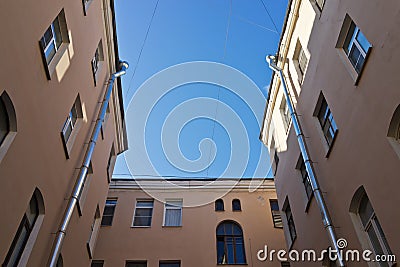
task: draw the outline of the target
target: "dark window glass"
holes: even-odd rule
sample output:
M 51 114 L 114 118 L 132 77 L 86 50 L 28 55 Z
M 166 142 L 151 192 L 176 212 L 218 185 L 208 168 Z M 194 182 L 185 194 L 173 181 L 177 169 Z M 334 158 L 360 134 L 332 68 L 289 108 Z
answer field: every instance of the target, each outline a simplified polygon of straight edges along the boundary
M 161 262 L 159 263 L 159 267 L 180 267 L 181 265 L 180 261 L 169 261 L 167 262 Z
M 300 157 L 300 163 L 299 170 L 301 174 L 302 180 L 305 190 L 306 194 L 308 198 L 309 199 L 310 199 L 313 193 L 313 192 L 310 180 L 308 174 L 306 170 L 306 167 L 304 161 L 302 157 Z
M 145 261 L 130 261 L 126 262 L 126 263 L 125 267 L 147 267 L 147 262 Z
M 244 246 L 243 235 L 241 227 L 237 224 L 233 222 L 222 222 L 217 228 L 217 264 L 246 264 L 246 260 Z
M 234 199 L 232 202 L 232 210 L 235 211 L 241 211 L 241 204 L 239 199 Z
M 135 214 L 134 219 L 133 226 L 151 226 L 152 215 L 153 211 L 153 200 L 138 200 L 136 204 Z
M 288 204 L 285 210 L 285 213 L 288 225 L 288 228 L 291 240 L 294 241 L 297 236 L 294 222 L 293 217 L 291 210 L 290 205 Z
M 91 265 L 91 267 L 103 267 L 104 263 L 104 261 L 102 260 L 92 260 Z
M 19 226 L 16 234 L 2 266 L 5 267 L 12 267 L 17 266 L 21 256 L 25 248 L 28 239 L 31 233 L 35 223 L 39 214 L 39 209 L 37 200 L 36 195 L 33 195 L 28 206 L 26 211 Z
M 328 144 L 328 146 L 331 146 L 332 144 L 337 131 L 337 126 L 333 118 L 333 116 L 327 103 L 325 99 L 326 98 L 323 98 L 320 109 L 318 113 L 318 119 L 320 123 L 323 133 Z
M 215 211 L 224 211 L 224 203 L 222 199 L 219 199 L 215 201 Z
M 117 200 L 108 199 L 106 202 L 103 213 L 103 215 L 101 223 L 102 226 L 111 226 L 112 224 L 114 214 L 116 205 L 117 204 Z
M 9 117 L 8 115 L 4 101 L 0 98 L 0 145 L 2 144 L 5 138 L 10 131 Z
M 278 201 L 276 200 L 270 199 L 270 202 L 272 217 L 274 225 L 274 227 L 279 228 L 283 228 L 283 225 L 281 215 L 279 208 Z

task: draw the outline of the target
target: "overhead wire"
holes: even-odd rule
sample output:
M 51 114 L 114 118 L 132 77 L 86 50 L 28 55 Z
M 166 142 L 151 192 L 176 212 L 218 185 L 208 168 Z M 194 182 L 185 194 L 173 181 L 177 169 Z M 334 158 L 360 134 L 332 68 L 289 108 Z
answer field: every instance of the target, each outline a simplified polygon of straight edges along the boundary
M 227 44 L 229 35 L 230 24 L 231 20 L 232 12 L 232 0 L 230 0 L 230 9 L 227 21 L 226 34 L 225 33 L 224 51 L 222 61 L 224 61 L 226 57 Z M 219 101 L 220 99 L 221 87 L 218 87 L 217 103 L 216 106 L 215 114 L 213 122 L 213 125 L 211 139 L 214 143 L 215 131 L 216 121 L 218 114 Z M 211 165 L 210 163 L 207 167 L 206 174 L 207 178 L 209 178 L 209 170 Z M 210 146 L 210 150 L 208 162 L 210 162 L 212 149 Z
M 144 40 L 139 53 L 134 69 L 130 80 L 128 86 L 128 88 L 125 94 L 125 97 L 127 97 L 130 91 L 132 84 L 133 79 L 136 73 L 137 68 L 139 64 L 142 53 L 148 37 L 153 20 L 155 16 L 156 12 L 159 2 L 159 0 L 157 0 L 156 4 L 154 8 L 150 22 L 148 26 Z
M 260 0 L 264 8 L 272 23 L 277 33 L 278 32 L 279 32 L 275 22 L 274 21 L 264 2 L 263 0 Z

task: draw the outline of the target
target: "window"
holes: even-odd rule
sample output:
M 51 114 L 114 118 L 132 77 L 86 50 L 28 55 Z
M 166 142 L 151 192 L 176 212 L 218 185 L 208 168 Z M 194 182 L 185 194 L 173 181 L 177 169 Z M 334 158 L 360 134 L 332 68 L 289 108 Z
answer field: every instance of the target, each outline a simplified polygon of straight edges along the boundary
M 50 79 L 50 74 L 54 71 L 56 63 L 61 59 L 61 55 L 57 56 L 58 52 L 61 51 L 64 43 L 69 43 L 68 32 L 65 17 L 64 11 L 63 9 L 48 27 L 41 38 L 39 42 L 46 71 L 47 78 Z M 51 64 L 53 67 L 49 68 Z
M 351 23 L 344 43 L 343 48 L 349 59 L 351 63 L 355 69 L 357 73 L 360 73 L 364 64 L 366 57 L 371 45 L 368 41 L 364 35 L 356 25 L 352 21 Z
M 394 112 L 391 120 L 390 123 L 387 135 L 389 143 L 390 143 L 398 156 L 400 159 L 400 105 L 398 105 Z
M 105 205 L 103 213 L 102 221 L 101 222 L 101 226 L 111 226 L 112 224 L 113 219 L 116 206 L 117 202 L 117 199 L 107 199 Z
M 181 266 L 181 262 L 179 261 L 160 261 L 159 263 L 159 267 L 179 267 Z
M 104 261 L 102 260 L 92 260 L 91 265 L 91 267 L 103 267 L 104 263 Z
M 294 61 L 296 70 L 299 78 L 299 82 L 302 83 L 304 78 L 305 73 L 307 68 L 308 63 L 308 59 L 304 50 L 299 40 L 298 39 L 296 46 L 294 56 Z
M 137 200 L 136 205 L 134 217 L 133 226 L 138 227 L 150 227 L 151 225 L 153 209 L 153 205 L 154 201 L 152 200 Z
M 232 210 L 235 211 L 241 211 L 241 204 L 239 199 L 235 199 L 233 200 L 232 201 Z
M 100 226 L 101 220 L 99 207 L 97 204 L 97 206 L 92 224 L 90 230 L 89 238 L 87 243 L 87 247 L 90 259 L 91 258 L 92 258 L 98 233 Z
M 114 168 L 116 160 L 116 155 L 114 147 L 114 144 L 113 144 L 110 151 L 109 157 L 107 163 L 107 174 L 108 182 L 110 182 L 112 177 L 112 175 Z
M 40 192 L 36 189 L 31 199 L 20 223 L 18 228 L 2 266 L 7 267 L 16 266 L 20 264 L 25 266 L 27 262 L 22 262 L 21 256 L 26 253 L 25 261 L 27 261 L 31 250 L 33 246 L 26 247 L 27 242 L 33 243 L 36 238 L 41 224 L 43 220 L 44 214 L 44 208 L 43 199 Z
M 306 168 L 304 161 L 302 156 L 300 156 L 297 166 L 298 171 L 299 170 L 302 180 L 305 190 L 307 197 L 307 199 L 311 199 L 311 198 L 313 194 L 313 190 L 311 184 Z
M 289 203 L 287 201 L 287 204 L 285 208 L 284 207 L 284 211 L 286 218 L 288 229 L 289 237 L 292 244 L 294 240 L 295 240 L 297 236 L 295 227 L 293 217 Z
M 182 200 L 167 200 L 165 204 L 164 224 L 164 226 L 181 226 L 182 224 Z
M 288 105 L 287 106 L 287 102 L 285 98 L 286 97 L 283 97 L 280 108 L 282 118 L 284 127 L 286 132 L 288 132 L 291 121 L 291 116 Z
M 290 267 L 290 263 L 285 261 L 286 262 L 281 262 L 281 267 Z
M 279 157 L 276 148 L 274 151 L 274 159 L 275 167 L 274 174 L 275 176 L 278 168 L 279 161 Z
M 336 46 L 340 52 L 339 54 L 342 58 L 344 63 L 348 65 L 348 70 L 357 85 L 361 73 L 364 67 L 367 57 L 371 50 L 372 46 L 369 42 L 366 37 L 361 31 L 359 27 L 355 24 L 348 14 L 346 14 L 343 23 Z
M 392 255 L 392 253 L 381 226 L 372 206 L 366 194 L 364 194 L 360 202 L 358 212 L 359 217 L 362 225 L 365 232 L 368 237 L 370 244 L 374 251 L 375 255 Z M 392 266 L 385 262 L 380 262 L 380 266 Z
M 321 92 L 317 107 L 319 106 L 318 111 L 316 115 L 318 119 L 320 125 L 325 139 L 329 148 L 331 147 L 334 141 L 338 129 L 330 109 L 324 97 Z
M 93 57 L 91 61 L 92 70 L 94 81 L 95 86 L 96 86 L 97 76 L 102 61 L 104 61 L 104 59 L 102 41 L 100 39 L 100 41 L 96 49 Z
M 15 110 L 12 102 L 8 94 L 4 90 L 0 96 L 0 162 L 5 155 L 13 140 L 15 136 L 17 131 L 16 116 Z
M 216 232 L 217 242 L 217 264 L 246 264 L 246 259 L 245 254 L 243 233 L 241 227 L 237 223 L 229 221 L 225 221 L 220 224 L 217 228 Z
M 0 97 L 0 144 L 1 146 L 6 137 L 10 131 L 10 126 L 8 113 L 4 102 Z
M 85 16 L 87 15 L 87 11 L 89 7 L 89 6 L 92 2 L 94 0 L 82 0 L 84 14 Z
M 270 199 L 270 204 L 272 216 L 273 223 L 275 228 L 283 228 L 283 225 L 281 215 L 279 208 L 278 201 L 275 199 Z
M 93 162 L 90 162 L 83 185 L 80 192 L 79 191 L 78 200 L 78 204 L 77 206 L 79 215 L 82 216 L 83 207 L 89 190 L 89 188 L 91 181 L 93 172 L 92 163 Z
M 60 253 L 57 261 L 56 266 L 57 267 L 63 267 L 63 259 L 61 254 Z
M 125 265 L 125 267 L 147 267 L 147 262 L 145 261 L 127 261 Z
M 66 152 L 67 158 L 69 158 L 70 153 L 72 149 L 73 144 L 78 131 L 81 120 L 83 117 L 82 104 L 81 106 L 80 96 L 78 95 L 71 109 L 68 114 L 67 118 L 62 128 L 61 134 Z
M 215 211 L 224 211 L 224 203 L 222 199 L 217 199 L 215 202 Z
M 315 0 L 315 2 L 319 10 L 322 11 L 323 8 L 325 3 L 325 0 Z

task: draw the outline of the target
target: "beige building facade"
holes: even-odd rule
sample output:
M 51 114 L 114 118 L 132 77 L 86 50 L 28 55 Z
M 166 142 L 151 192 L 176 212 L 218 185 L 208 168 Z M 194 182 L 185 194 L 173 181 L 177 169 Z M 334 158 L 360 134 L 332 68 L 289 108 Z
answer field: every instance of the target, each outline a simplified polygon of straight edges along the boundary
M 315 197 L 315 190 L 321 190 L 337 239 L 342 239 L 343 252 L 353 249 L 359 251 L 361 260 L 356 262 L 350 255 L 345 266 L 395 266 L 395 257 L 400 255 L 400 233 L 398 229 L 400 215 L 392 205 L 400 201 L 397 188 L 400 169 L 400 90 L 396 87 L 400 82 L 396 63 L 400 56 L 396 48 L 399 42 L 399 18 L 400 4 L 396 1 L 343 1 L 291 0 L 289 4 L 279 47 L 274 63 L 282 71 L 291 102 L 295 108 L 295 115 L 300 124 L 313 171 L 318 184 L 313 184 L 300 150 L 291 115 L 278 72 L 272 76 L 265 116 L 260 138 L 269 149 L 274 173 L 278 199 L 284 225 L 287 250 L 315 249 L 318 253 L 332 245 L 321 216 L 321 201 Z M 292 261 L 291 266 L 336 266 L 339 262 L 330 261 L 325 256 L 324 260 L 301 262 Z M 362 259 L 361 252 L 371 250 L 370 261 Z
M 112 180 L 110 189 L 94 256 L 92 266 L 155 266 L 189 266 L 193 267 L 216 266 L 281 266 L 280 262 L 276 260 L 267 263 L 263 258 L 265 246 L 269 249 L 283 249 L 285 245 L 279 212 L 275 203 L 276 195 L 273 181 L 256 179 L 258 187 L 252 186 L 252 180 L 222 179 L 212 181 L 183 179 L 178 181 L 168 180 Z
M 5 205 L 0 223 L 0 263 L 4 266 L 23 266 L 36 267 L 49 266 L 52 258 L 56 259 L 52 266 L 89 266 L 96 239 L 96 224 L 104 205 L 116 155 L 127 149 L 122 99 L 122 89 L 118 80 L 114 83 L 108 105 L 104 105 L 105 120 L 101 122 L 101 130 L 96 142 L 92 136 L 109 83 L 110 75 L 120 69 L 115 30 L 113 1 L 56 1 L 41 0 L 28 2 L 14 1 L 0 3 L 0 32 L 3 37 L 0 46 L 1 67 L 0 76 L 0 201 Z M 80 190 L 73 196 L 81 170 L 84 179 Z M 64 225 L 68 203 L 74 203 L 68 223 Z M 95 149 L 90 158 L 86 157 L 89 145 L 95 143 Z M 56 238 L 62 236 L 64 241 L 56 250 Z

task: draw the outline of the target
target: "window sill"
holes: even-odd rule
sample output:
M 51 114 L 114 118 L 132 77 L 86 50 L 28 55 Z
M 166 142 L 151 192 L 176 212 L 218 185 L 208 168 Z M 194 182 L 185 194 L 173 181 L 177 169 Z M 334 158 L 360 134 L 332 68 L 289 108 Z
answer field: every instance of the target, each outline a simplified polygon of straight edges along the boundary
M 131 228 L 151 228 L 151 224 L 150 226 L 131 226 Z
M 163 225 L 162 228 L 182 228 L 182 225 L 178 226 L 169 226 Z

